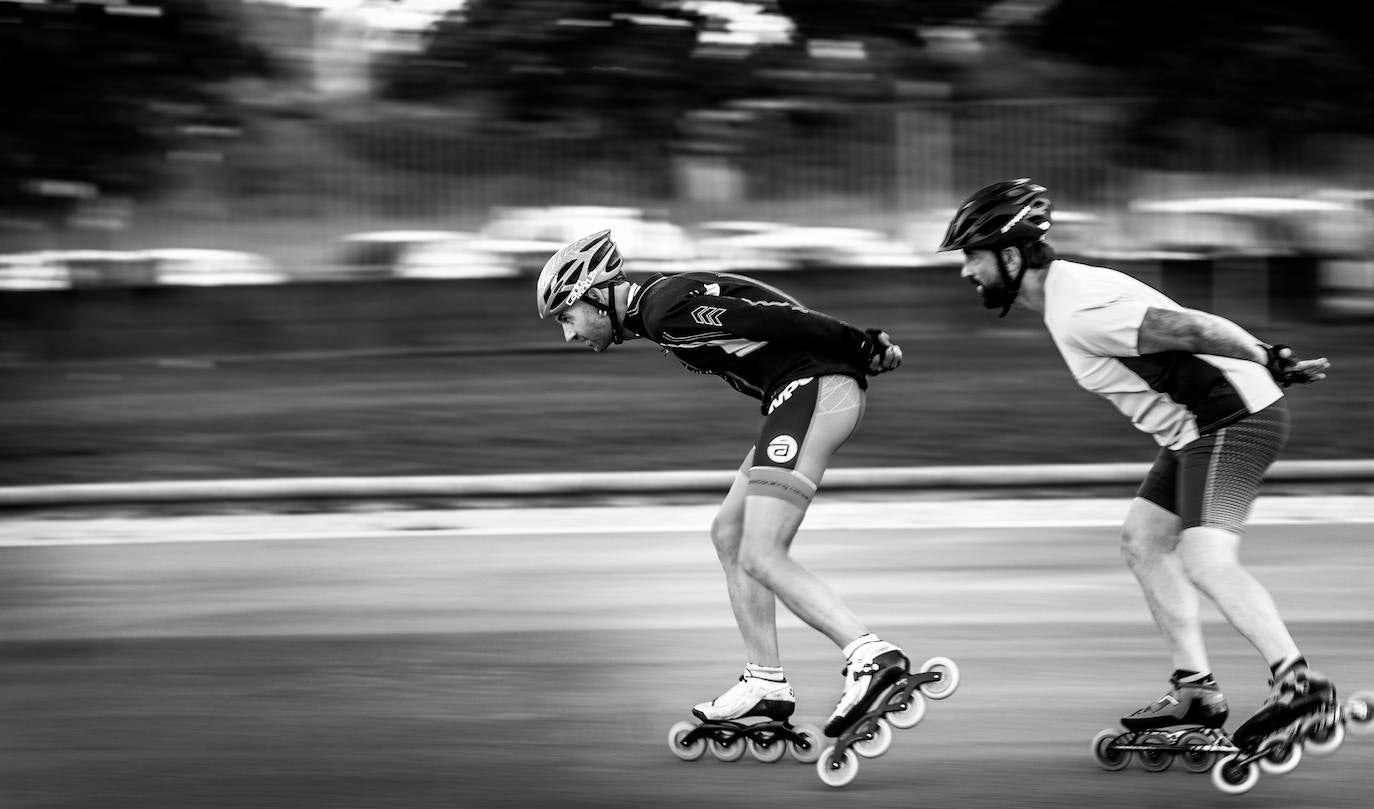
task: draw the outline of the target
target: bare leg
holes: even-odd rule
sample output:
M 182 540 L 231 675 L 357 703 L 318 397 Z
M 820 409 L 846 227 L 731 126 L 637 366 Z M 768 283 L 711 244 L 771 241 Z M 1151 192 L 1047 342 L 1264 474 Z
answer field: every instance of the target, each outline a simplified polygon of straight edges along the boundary
M 749 496 L 747 500 L 741 558 L 743 569 L 781 599 L 790 610 L 809 625 L 826 635 L 840 648 L 868 631 L 833 590 L 813 572 L 790 557 L 788 550 L 805 514 L 805 508 L 791 502 L 767 496 Z
M 1228 622 L 1260 652 L 1267 663 L 1298 657 L 1299 651 L 1284 622 L 1270 593 L 1241 564 L 1239 558 L 1240 535 L 1224 529 L 1203 526 L 1185 529 L 1178 546 L 1178 553 L 1191 579 L 1216 605 Z
M 1132 503 L 1123 529 L 1122 552 L 1128 567 L 1138 580 L 1147 604 L 1169 648 L 1176 669 L 1204 672 L 1210 671 L 1201 625 L 1198 594 L 1179 553 L 1180 521 L 1176 515 L 1146 499 L 1136 498 Z
M 745 571 L 740 559 L 741 542 L 744 534 L 747 473 L 752 461 L 752 451 L 745 460 L 712 525 L 711 537 L 723 569 L 732 610 L 745 647 L 747 661 L 764 666 L 781 666 L 781 660 L 776 628 L 776 596 L 765 585 Z

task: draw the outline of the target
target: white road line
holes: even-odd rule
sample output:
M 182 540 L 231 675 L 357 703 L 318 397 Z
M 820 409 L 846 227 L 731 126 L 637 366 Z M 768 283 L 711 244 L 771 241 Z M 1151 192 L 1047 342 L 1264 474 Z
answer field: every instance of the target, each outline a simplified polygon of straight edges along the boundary
M 408 510 L 350 513 L 194 515 L 159 517 L 55 518 L 16 517 L 0 519 L 0 547 L 66 546 L 128 544 L 363 539 L 447 536 L 580 535 L 683 532 L 706 535 L 716 508 L 713 504 L 571 508 Z M 801 531 L 1038 528 L 1055 527 L 1116 529 L 1125 515 L 1129 499 L 966 500 L 917 502 L 833 500 L 813 505 Z M 1251 525 L 1374 523 L 1374 496 L 1275 496 L 1258 500 Z

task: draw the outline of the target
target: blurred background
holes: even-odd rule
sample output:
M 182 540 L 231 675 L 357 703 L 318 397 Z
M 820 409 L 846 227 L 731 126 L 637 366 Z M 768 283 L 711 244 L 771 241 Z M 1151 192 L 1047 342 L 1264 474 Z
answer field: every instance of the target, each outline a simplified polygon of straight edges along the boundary
M 363 476 L 733 469 L 756 438 L 758 406 L 718 381 L 688 373 L 640 339 L 593 356 L 536 316 L 533 278 L 548 256 L 571 239 L 610 227 L 633 276 L 697 269 L 755 272 L 823 312 L 890 332 L 905 349 L 903 368 L 873 381 L 865 422 L 835 460 L 840 467 L 1149 462 L 1156 445 L 1074 382 L 1033 314 L 984 311 L 951 256 L 933 253 L 955 204 L 986 182 L 1029 176 L 1052 189 L 1061 254 L 1118 268 L 1334 366 L 1327 382 L 1290 392 L 1295 428 L 1285 459 L 1374 459 L 1374 249 L 1374 62 L 1363 5 L 1351 2 L 1000 0 L 0 0 L 0 485 Z M 10 808 L 565 807 L 834 806 L 809 766 L 678 762 L 663 744 L 670 725 L 737 677 L 739 646 L 707 531 L 716 494 L 633 508 L 481 510 L 492 502 L 188 503 L 5 511 L 0 532 L 0 804 Z M 1169 662 L 1116 549 L 1117 524 L 1134 486 L 1111 486 L 1106 507 L 1053 501 L 995 506 L 988 492 L 860 493 L 857 504 L 823 488 L 796 552 L 918 659 L 947 654 L 963 669 L 962 691 L 861 774 L 849 797 L 869 807 L 1208 806 L 1205 777 L 1100 770 L 1087 752 L 1092 734 L 1159 691 Z M 1357 481 L 1307 485 L 1319 498 L 1264 497 L 1245 550 L 1314 661 L 1348 693 L 1371 686 L 1368 485 Z M 1247 807 L 1366 806 L 1369 745 L 1351 740 L 1342 755 L 1260 783 Z M 825 639 L 785 614 L 780 628 L 805 721 L 822 717 L 835 697 L 839 656 Z M 1208 613 L 1215 668 L 1239 718 L 1265 695 L 1264 661 Z
M 949 257 L 933 253 L 953 207 L 975 187 L 1027 175 L 1052 189 L 1060 254 L 1136 273 L 1186 304 L 1227 314 L 1264 338 L 1334 359 L 1331 381 L 1295 394 L 1298 429 L 1289 458 L 1370 457 L 1374 435 L 1343 403 L 1374 397 L 1367 355 L 1374 329 L 1374 91 L 1357 7 L 1332 0 L 1125 4 L 1070 0 L 758 0 L 0 0 L 0 83 L 7 100 L 0 153 L 0 483 L 355 474 L 479 473 L 542 470 L 552 461 L 583 469 L 731 468 L 753 438 L 752 404 L 632 342 L 606 357 L 570 356 L 556 329 L 534 316 L 533 276 L 559 245 L 606 226 L 621 243 L 632 274 L 707 269 L 762 273 L 823 311 L 895 334 L 910 358 L 901 373 L 877 381 L 868 424 L 838 459 L 844 465 L 1148 460 L 1153 449 L 1102 403 L 1076 389 L 1037 324 L 1023 311 L 1000 321 L 980 308 Z M 725 410 L 739 413 L 738 430 L 701 427 Z M 643 452 L 644 441 L 675 448 L 668 457 Z

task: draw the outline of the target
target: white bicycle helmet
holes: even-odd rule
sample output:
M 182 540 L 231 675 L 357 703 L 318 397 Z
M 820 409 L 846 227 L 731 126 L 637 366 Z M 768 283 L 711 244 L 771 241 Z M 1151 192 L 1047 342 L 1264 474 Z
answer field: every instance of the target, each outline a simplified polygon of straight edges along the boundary
M 542 319 L 565 311 L 594 288 L 608 286 L 627 280 L 622 270 L 622 258 L 609 230 L 603 230 L 577 240 L 561 249 L 550 258 L 541 271 L 537 283 L 538 316 Z M 590 299 L 590 303 L 603 310 L 608 310 L 607 306 Z

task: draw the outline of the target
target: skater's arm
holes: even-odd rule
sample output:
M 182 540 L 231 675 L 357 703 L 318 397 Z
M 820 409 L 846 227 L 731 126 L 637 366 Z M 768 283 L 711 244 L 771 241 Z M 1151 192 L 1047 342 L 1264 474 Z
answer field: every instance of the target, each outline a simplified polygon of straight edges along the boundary
M 1231 357 L 1265 364 L 1268 358 L 1261 341 L 1230 320 L 1209 313 L 1196 310 L 1174 310 L 1149 307 L 1146 312 L 1138 332 L 1138 350 L 1141 355 L 1171 351 L 1184 351 L 1189 353 Z
M 697 295 L 678 302 L 669 312 L 670 324 L 664 331 L 672 330 L 678 325 L 709 335 L 729 333 L 750 340 L 781 343 L 853 361 L 871 374 L 883 373 L 899 367 L 902 357 L 901 350 L 884 330 L 876 329 L 862 330 L 838 318 L 788 302 L 772 301 L 754 301 L 731 296 Z
M 1182 351 L 1248 360 L 1266 366 L 1279 382 L 1286 385 L 1295 382 L 1307 383 L 1324 379 L 1330 362 L 1325 357 L 1303 360 L 1295 359 L 1288 347 L 1270 346 L 1228 319 L 1198 310 L 1173 310 L 1150 307 L 1146 312 L 1138 333 L 1138 350 L 1141 355 L 1169 351 Z

